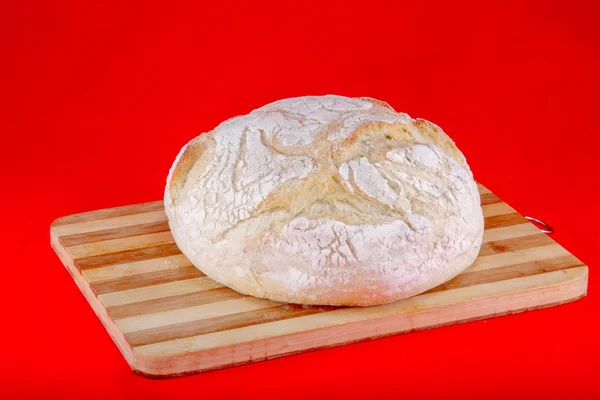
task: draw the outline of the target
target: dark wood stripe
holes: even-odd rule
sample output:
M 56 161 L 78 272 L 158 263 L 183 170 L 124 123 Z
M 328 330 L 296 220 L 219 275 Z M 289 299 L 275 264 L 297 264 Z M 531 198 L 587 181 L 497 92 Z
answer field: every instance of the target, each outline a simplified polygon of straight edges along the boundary
M 103 294 L 144 287 L 206 276 L 199 269 L 192 265 L 182 266 L 182 267 L 139 274 L 93 282 L 92 281 L 91 286 L 98 295 Z
M 517 213 L 512 213 L 508 214 L 494 216 L 490 216 L 485 218 L 485 229 L 499 228 L 509 226 L 516 225 L 529 222 L 523 216 Z
M 75 214 L 59 218 L 52 223 L 52 226 L 56 226 L 72 224 L 82 222 L 92 221 L 115 217 L 138 214 L 143 213 L 164 210 L 164 201 L 154 201 L 156 202 L 151 202 L 113 208 L 97 210 L 83 213 Z
M 98 241 L 116 239 L 130 237 L 139 235 L 169 231 L 169 225 L 167 220 L 137 225 L 110 229 L 66 236 L 61 237 L 63 244 L 68 247 L 77 245 L 93 243 Z
M 221 288 L 217 288 L 154 299 L 133 303 L 109 307 L 107 309 L 111 316 L 115 319 L 119 319 L 134 316 L 171 310 L 235 299 L 245 296 L 225 286 Z
M 263 309 L 250 311 L 236 314 L 210 318 L 162 327 L 133 332 L 126 334 L 126 338 L 132 346 L 139 346 L 211 333 L 278 321 L 331 311 L 342 307 L 324 306 L 316 306 L 306 307 L 299 305 L 290 304 L 288 305 L 281 305 Z
M 174 242 L 169 242 L 161 244 L 142 248 L 138 248 L 98 255 L 76 259 L 75 260 L 75 265 L 77 265 L 80 270 L 84 270 L 94 268 L 124 263 L 144 260 L 182 254 Z
M 584 266 L 584 264 L 572 255 L 568 255 L 551 259 L 522 263 L 509 266 L 465 273 L 459 275 L 453 279 L 437 287 L 424 293 L 430 293 L 488 283 L 523 277 Z
M 479 254 L 479 256 L 483 256 L 531 248 L 556 243 L 546 235 L 542 233 L 526 236 L 513 238 L 502 240 L 486 242 L 482 244 Z
M 498 203 L 501 203 L 502 201 L 501 199 L 492 193 L 485 193 L 480 195 L 481 201 L 481 206 L 486 205 Z

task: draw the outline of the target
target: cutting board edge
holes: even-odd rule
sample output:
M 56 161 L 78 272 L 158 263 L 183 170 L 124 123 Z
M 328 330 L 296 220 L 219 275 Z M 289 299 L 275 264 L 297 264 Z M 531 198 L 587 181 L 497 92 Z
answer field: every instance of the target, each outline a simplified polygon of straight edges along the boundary
M 134 372 L 141 376 L 152 379 L 165 379 L 174 378 L 254 363 L 268 360 L 341 346 L 403 334 L 498 317 L 548 308 L 573 302 L 584 298 L 587 293 L 588 267 L 584 265 L 573 269 L 580 272 L 573 279 L 562 281 L 558 280 L 550 284 L 529 289 L 517 293 L 527 293 L 542 292 L 551 288 L 565 295 L 547 303 L 517 308 L 509 308 L 493 314 L 485 313 L 485 309 L 481 310 L 482 314 L 460 319 L 450 319 L 440 323 L 413 327 L 409 329 L 392 330 L 378 335 L 369 335 L 356 333 L 357 338 L 345 341 L 326 343 L 319 345 L 303 347 L 299 347 L 293 350 L 274 353 L 265 350 L 269 355 L 257 358 L 250 358 L 236 362 L 224 363 L 216 362 L 212 365 L 193 369 L 188 368 L 188 364 L 201 365 L 204 361 L 202 356 L 215 357 L 215 353 L 233 348 L 239 353 L 244 353 L 240 349 L 246 347 L 253 348 L 272 345 L 272 342 L 288 342 L 295 337 L 305 337 L 310 333 L 317 333 L 321 336 L 338 337 L 337 330 L 350 330 L 358 327 L 375 324 L 379 322 L 393 322 L 393 318 L 387 316 L 311 330 L 245 342 L 234 345 L 213 348 L 209 350 L 200 350 L 175 356 L 169 355 L 165 356 L 145 355 L 137 349 L 133 349 L 137 355 L 135 364 L 130 364 Z M 457 306 L 454 303 L 435 307 L 423 311 L 429 313 L 443 312 L 445 307 L 450 308 Z M 420 310 L 414 312 L 399 314 L 407 319 L 412 319 Z M 498 299 L 498 295 L 492 295 L 478 300 L 483 303 L 491 299 Z M 158 371 L 159 365 L 164 362 L 169 364 L 169 369 Z M 175 361 L 181 359 L 185 362 L 179 367 L 175 366 Z M 513 292 L 508 292 L 501 296 L 509 297 Z M 531 303 L 540 303 L 539 297 Z M 553 274 L 561 271 L 547 272 L 547 274 Z M 507 299 L 507 305 L 511 302 Z
M 123 334 L 118 328 L 116 324 L 91 287 L 87 282 L 80 270 L 76 267 L 75 262 L 67 253 L 65 248 L 61 243 L 60 238 L 54 229 L 54 225 L 51 225 L 50 234 L 51 246 L 85 298 L 111 338 L 123 356 L 130 367 L 135 371 L 135 366 L 139 363 L 136 353 L 126 340 Z

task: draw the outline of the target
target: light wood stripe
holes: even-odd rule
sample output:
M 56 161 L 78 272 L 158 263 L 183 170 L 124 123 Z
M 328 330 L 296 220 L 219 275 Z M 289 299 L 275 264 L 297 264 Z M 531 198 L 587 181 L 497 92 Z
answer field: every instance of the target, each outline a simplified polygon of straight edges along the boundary
M 168 330 L 170 326 L 207 319 L 212 319 L 216 317 L 256 310 L 261 310 L 275 306 L 282 306 L 284 304 L 269 300 L 247 296 L 239 298 L 224 300 L 224 301 L 198 305 L 144 315 L 127 317 L 116 320 L 117 324 L 124 333 L 148 331 L 147 330 L 164 327 Z
M 91 283 L 91 286 L 98 295 L 108 293 L 144 287 L 165 283 L 197 278 L 205 276 L 199 269 L 194 266 L 190 265 L 175 269 L 167 270 L 161 270 L 138 275 L 134 275 L 122 278 L 117 278 Z
M 491 191 L 479 183 L 477 183 L 478 190 L 480 194 L 491 193 Z
M 127 333 L 135 331 L 135 335 L 127 335 L 128 340 L 133 341 L 132 345 L 141 345 L 166 341 L 176 338 L 182 338 L 264 323 L 290 318 L 289 309 L 298 308 L 308 308 L 296 305 L 280 305 L 276 307 L 268 307 L 265 302 L 265 309 L 254 311 L 250 313 L 229 314 L 225 317 L 213 316 L 208 317 L 196 310 L 178 310 L 170 313 L 150 314 L 127 319 L 128 322 L 135 321 L 135 325 L 129 324 L 127 330 L 121 329 Z M 428 291 L 425 294 L 524 277 L 549 272 L 579 267 L 583 264 L 573 256 L 569 255 L 554 259 L 542 264 L 538 262 L 524 263 L 495 269 L 463 274 L 444 284 Z M 317 307 L 310 307 L 319 312 L 336 310 L 342 307 Z M 176 312 L 178 317 L 173 316 Z M 120 321 L 116 321 L 120 325 Z
M 64 236 L 60 239 L 65 246 L 69 247 L 115 239 L 161 232 L 165 232 L 170 230 L 169 225 L 167 221 L 160 221 L 144 224 L 135 225 L 119 228 L 110 229 L 87 233 Z
M 175 255 L 179 255 L 182 253 L 174 242 L 172 243 L 167 243 L 156 246 L 127 250 L 106 254 L 100 254 L 95 256 L 82 258 L 75 260 L 75 264 L 82 270 L 107 266 L 151 259 Z
M 496 241 L 487 242 L 482 244 L 479 254 L 479 256 L 486 256 L 491 254 L 504 253 L 509 251 L 513 251 L 542 246 L 554 243 L 549 237 L 542 233 L 538 233 L 533 235 Z
M 534 261 L 497 268 L 463 273 L 451 280 L 428 291 L 427 293 L 443 291 L 458 288 L 475 285 L 512 279 L 560 270 L 565 270 L 582 266 L 583 264 L 577 259 L 571 255 L 568 255 L 542 261 Z
M 353 307 L 268 323 L 177 339 L 136 347 L 136 351 L 146 355 L 163 356 L 180 353 L 183 347 L 187 353 L 202 350 L 210 350 L 218 347 L 229 346 L 275 337 L 320 329 L 338 325 L 370 320 L 377 322 L 379 318 L 393 315 L 401 319 L 405 319 L 407 324 L 406 331 L 411 330 L 413 325 L 423 326 L 412 318 L 411 312 L 455 304 L 464 304 L 463 312 L 468 313 L 476 300 L 504 295 L 508 289 L 515 298 L 527 298 L 529 290 L 535 290 L 542 286 L 557 285 L 557 281 L 571 281 L 588 272 L 586 267 L 546 273 L 515 279 L 472 286 L 440 292 L 424 294 L 397 302 L 373 307 Z M 494 315 L 492 302 L 488 314 Z M 401 331 L 395 327 L 394 332 Z M 372 328 L 375 332 L 376 325 Z
M 120 319 L 133 316 L 172 310 L 199 305 L 219 302 L 243 297 L 243 295 L 233 290 L 226 287 L 206 290 L 201 291 L 159 298 L 123 305 L 114 306 L 108 308 L 109 314 L 115 319 Z
M 174 242 L 171 231 L 134 236 L 120 239 L 115 239 L 86 244 L 79 245 L 68 248 L 69 253 L 73 256 L 75 260 L 100 255 L 125 251 L 135 249 L 146 248 Z
M 516 212 L 512 207 L 505 203 L 498 203 L 494 204 L 490 204 L 482 207 L 484 217 L 488 217 L 493 216 L 513 213 Z
M 482 270 L 490 269 L 527 262 L 536 261 L 540 261 L 563 256 L 569 255 L 569 252 L 556 243 L 548 245 L 496 254 L 493 254 L 485 256 L 479 256 L 475 261 L 465 272 L 472 272 Z
M 95 290 L 97 294 L 105 294 L 113 292 L 123 291 L 172 282 L 196 278 L 206 276 L 201 271 L 190 263 L 186 265 L 179 266 L 175 268 L 159 269 L 154 271 L 133 275 L 128 275 L 123 277 L 119 277 L 91 282 L 91 286 Z
M 224 286 L 207 277 L 201 277 L 153 285 L 151 286 L 103 294 L 99 295 L 99 298 L 105 307 L 109 307 L 134 303 L 155 299 L 201 291 L 211 289 L 219 288 Z
M 118 264 L 109 266 L 90 269 L 83 271 L 84 276 L 91 282 L 121 278 L 151 272 L 174 269 L 192 265 L 190 261 L 182 254 L 178 255 L 158 258 L 128 263 Z
M 152 212 L 157 211 L 164 211 L 164 201 L 156 201 L 152 202 L 138 204 L 105 209 L 98 210 L 71 215 L 59 218 L 52 223 L 52 228 L 58 233 L 56 229 L 60 226 L 77 224 L 78 223 L 90 221 L 98 221 L 104 219 Z
M 167 222 L 167 217 L 163 209 L 146 213 L 94 220 L 87 221 L 68 225 L 60 225 L 53 228 L 63 241 L 68 246 L 72 246 L 64 241 L 67 237 L 71 241 L 77 240 L 85 242 L 86 239 L 94 234 L 98 236 L 109 234 L 111 232 L 120 232 L 123 228 L 154 223 Z
M 262 309 L 229 315 L 221 315 L 211 318 L 186 322 L 184 323 L 129 333 L 125 335 L 127 339 L 132 346 L 139 346 L 162 342 L 170 340 L 190 337 L 246 327 L 261 324 L 266 324 L 275 321 L 279 321 L 327 312 L 341 307 L 324 306 L 320 307 L 304 307 L 300 305 L 289 304 L 291 305 L 280 305 Z
M 483 243 L 494 241 L 502 240 L 527 236 L 538 234 L 542 234 L 537 227 L 528 222 L 523 224 L 513 226 L 496 228 L 492 229 L 488 229 L 484 231 L 483 239 Z

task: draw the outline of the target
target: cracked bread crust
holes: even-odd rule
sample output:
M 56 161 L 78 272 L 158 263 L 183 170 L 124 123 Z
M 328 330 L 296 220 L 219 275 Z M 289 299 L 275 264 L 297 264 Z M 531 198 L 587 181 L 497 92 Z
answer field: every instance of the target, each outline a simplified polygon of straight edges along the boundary
M 213 130 L 194 139 L 181 150 L 170 171 L 165 192 L 165 208 L 176 244 L 193 264 L 213 279 L 242 293 L 274 300 L 304 304 L 365 306 L 391 302 L 420 293 L 447 281 L 471 265 L 480 250 L 483 232 L 483 218 L 477 186 L 464 157 L 449 137 L 435 124 L 394 111 L 387 103 L 378 100 L 327 95 L 293 98 L 278 101 L 222 123 Z

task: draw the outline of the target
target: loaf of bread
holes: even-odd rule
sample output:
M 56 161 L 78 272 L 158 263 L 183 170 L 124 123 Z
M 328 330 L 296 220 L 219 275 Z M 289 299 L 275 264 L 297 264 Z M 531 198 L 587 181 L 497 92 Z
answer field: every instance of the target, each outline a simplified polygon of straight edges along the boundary
M 387 103 L 378 100 L 327 95 L 292 98 L 271 103 L 248 114 L 230 119 L 192 140 L 181 150 L 170 171 L 165 192 L 165 207 L 173 237 L 184 255 L 207 276 L 241 293 L 285 302 L 326 305 L 375 305 L 394 301 L 418 294 L 449 280 L 473 263 L 482 244 L 483 218 L 478 189 L 464 157 L 449 137 L 435 124 L 394 111 Z

